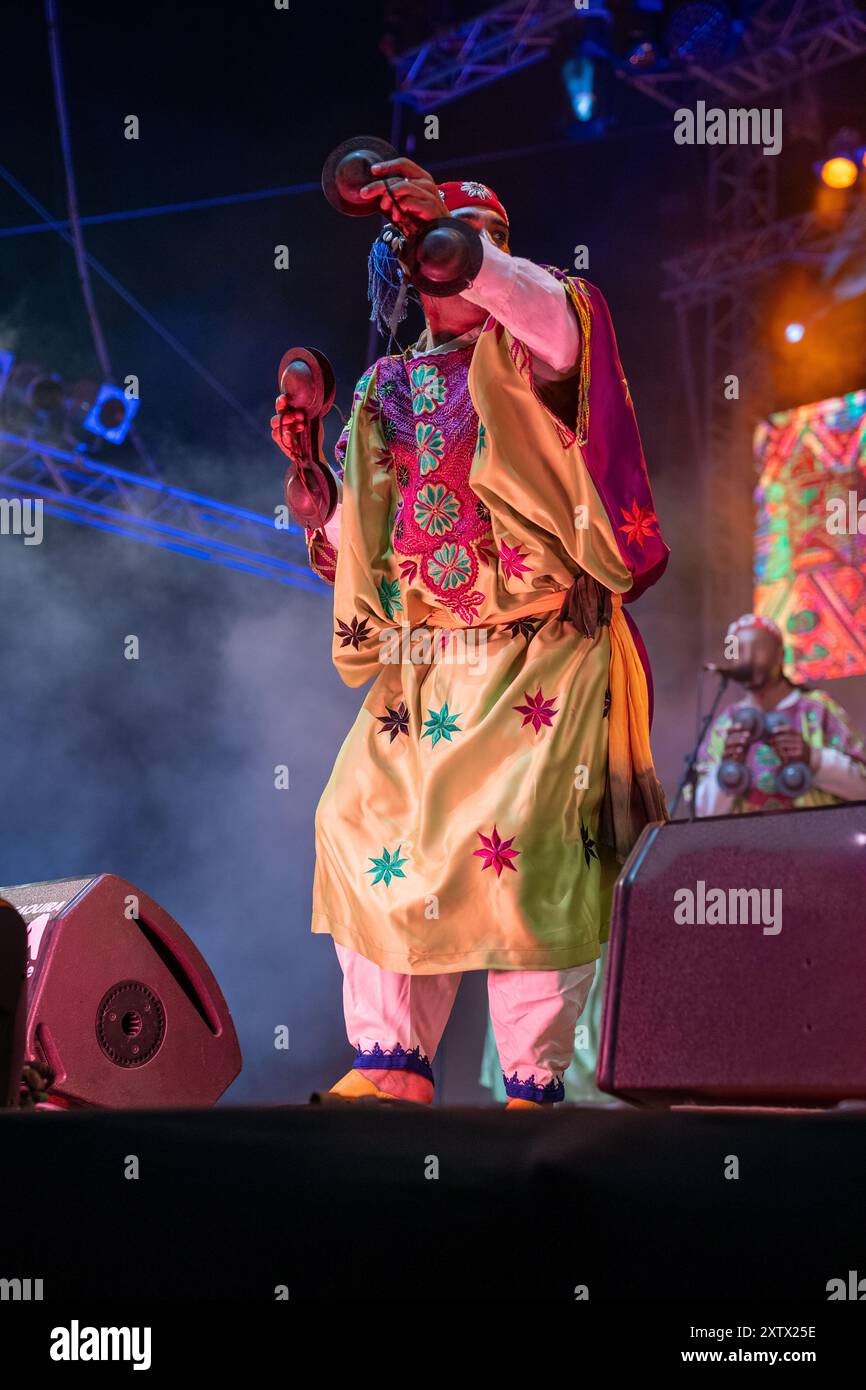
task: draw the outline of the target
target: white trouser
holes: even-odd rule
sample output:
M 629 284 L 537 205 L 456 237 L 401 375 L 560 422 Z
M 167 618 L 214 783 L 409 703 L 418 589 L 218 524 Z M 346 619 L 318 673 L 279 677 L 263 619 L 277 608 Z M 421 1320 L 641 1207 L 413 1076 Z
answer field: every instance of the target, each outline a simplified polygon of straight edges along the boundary
M 563 1099 L 563 1074 L 572 1061 L 576 1025 L 592 985 L 596 962 L 561 970 L 488 970 L 488 991 L 490 1012 L 507 1095 L 551 1103 Z M 350 949 L 335 943 L 344 978 L 343 993 L 347 1037 L 357 1051 L 355 1067 L 367 1069 L 407 1069 L 433 1079 L 431 1067 L 462 978 L 461 972 L 429 975 L 409 975 L 386 970 Z

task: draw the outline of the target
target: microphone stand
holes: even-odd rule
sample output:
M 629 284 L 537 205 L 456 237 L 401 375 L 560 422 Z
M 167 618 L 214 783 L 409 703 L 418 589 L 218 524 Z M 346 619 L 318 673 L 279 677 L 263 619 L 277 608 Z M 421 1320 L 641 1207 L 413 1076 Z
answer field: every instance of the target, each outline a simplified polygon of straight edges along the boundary
M 674 822 L 678 807 L 687 786 L 691 786 L 691 795 L 689 799 L 689 819 L 693 821 L 696 817 L 695 795 L 698 781 L 697 768 L 698 753 L 705 736 L 714 719 L 724 693 L 732 678 L 726 673 L 719 671 L 715 673 L 721 677 L 713 702 L 700 727 L 694 747 L 685 759 L 686 767 L 677 789 L 673 803 L 669 813 L 669 820 Z

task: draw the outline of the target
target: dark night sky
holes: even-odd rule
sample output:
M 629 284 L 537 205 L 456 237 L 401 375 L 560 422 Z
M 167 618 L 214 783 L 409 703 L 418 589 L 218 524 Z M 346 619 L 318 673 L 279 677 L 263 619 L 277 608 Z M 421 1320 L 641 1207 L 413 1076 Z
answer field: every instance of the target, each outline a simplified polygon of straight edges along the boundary
M 240 3 L 115 5 L 66 0 L 61 6 L 64 63 L 81 212 L 96 213 L 316 181 L 329 148 L 355 132 L 390 133 L 392 74 L 381 50 L 388 4 L 293 0 L 288 14 L 264 0 Z M 440 109 L 440 140 L 424 142 L 419 117 L 408 117 L 403 133 L 418 136 L 415 155 L 445 176 L 477 176 L 495 186 L 512 216 L 514 250 L 568 267 L 577 242 L 590 246 L 589 279 L 599 283 L 611 304 L 650 459 L 664 469 L 676 454 L 678 434 L 666 409 L 678 370 L 671 312 L 658 298 L 661 262 L 701 233 L 703 153 L 673 145 L 670 113 L 614 81 L 614 121 L 604 142 L 576 143 L 568 138 L 569 113 L 558 71 L 567 45 L 580 31 L 574 24 L 547 61 Z M 337 366 L 339 404 L 346 405 L 367 353 L 366 252 L 379 219 L 342 220 L 316 191 L 242 205 L 85 228 L 87 247 L 251 412 L 267 422 L 279 355 L 294 342 L 307 341 L 325 350 Z M 170 479 L 256 504 L 270 480 L 268 442 L 261 440 L 108 289 L 97 282 L 95 293 L 118 377 L 134 371 L 142 382 L 141 431 Z M 69 374 L 95 374 L 95 362 L 71 253 L 55 234 L 0 240 L 0 328 L 21 352 Z M 42 4 L 4 5 L 3 41 L 8 56 L 0 98 L 2 161 L 54 214 L 63 216 L 65 198 Z M 789 140 L 779 163 L 786 200 L 794 207 L 810 196 L 812 152 Z M 833 126 L 856 116 L 857 66 L 832 72 Z M 473 11 L 474 4 L 402 4 L 408 31 L 423 35 L 433 17 Z M 0 183 L 0 226 L 37 221 L 16 193 Z M 133 112 L 142 122 L 139 142 L 123 139 L 123 118 Z M 289 245 L 291 271 L 273 270 L 273 246 Z
M 288 15 L 266 3 L 129 6 L 63 4 L 64 63 L 81 212 L 85 214 L 316 181 L 330 147 L 357 132 L 391 132 L 390 69 L 380 50 L 383 4 L 293 2 Z M 667 323 L 646 327 L 675 210 L 678 237 L 700 209 L 685 172 L 695 157 L 672 147 L 666 113 L 619 87 L 616 129 L 605 144 L 569 143 L 567 106 L 555 59 L 440 110 L 440 139 L 415 150 L 447 175 L 475 176 L 493 183 L 512 213 L 516 251 L 567 266 L 577 242 L 591 246 L 590 278 L 601 284 L 611 303 L 637 393 L 652 397 L 673 369 Z M 253 412 L 268 418 L 277 361 L 290 343 L 308 341 L 326 350 L 336 365 L 343 406 L 366 361 L 366 253 L 378 220 L 343 220 L 314 191 L 255 203 L 84 229 L 88 248 Z M 141 429 L 168 475 L 222 495 L 221 486 L 238 486 L 236 469 L 225 479 L 209 448 L 208 477 L 196 463 L 197 447 L 220 445 L 267 460 L 270 456 L 229 410 L 112 292 L 97 282 L 97 300 L 118 375 L 134 370 L 142 380 Z M 0 304 L 23 352 L 71 374 L 95 369 L 71 252 L 55 235 L 45 233 L 0 243 Z M 3 37 L 17 55 L 0 92 L 4 163 L 52 212 L 62 216 L 65 200 L 42 7 L 33 3 L 6 10 Z M 37 221 L 15 193 L 1 185 L 0 226 Z M 290 248 L 291 271 L 275 272 L 272 247 L 281 242 Z M 141 140 L 123 139 L 123 117 L 132 112 L 141 118 Z

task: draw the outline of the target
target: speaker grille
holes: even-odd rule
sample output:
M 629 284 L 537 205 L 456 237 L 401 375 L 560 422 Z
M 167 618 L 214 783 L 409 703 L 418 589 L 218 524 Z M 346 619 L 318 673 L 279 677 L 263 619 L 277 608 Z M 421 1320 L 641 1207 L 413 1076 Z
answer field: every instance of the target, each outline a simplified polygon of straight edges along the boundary
M 115 985 L 105 993 L 97 1009 L 96 1022 L 97 1039 L 105 1055 L 116 1065 L 127 1068 L 138 1067 L 150 1061 L 161 1045 L 165 1034 L 165 1018 L 163 1006 L 155 993 L 142 983 L 134 981 L 124 981 Z

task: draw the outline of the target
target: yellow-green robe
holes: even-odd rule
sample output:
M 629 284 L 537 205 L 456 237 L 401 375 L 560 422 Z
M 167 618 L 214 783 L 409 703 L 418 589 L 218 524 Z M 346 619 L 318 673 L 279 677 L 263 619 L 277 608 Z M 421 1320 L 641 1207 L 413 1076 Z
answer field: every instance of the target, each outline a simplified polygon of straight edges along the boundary
M 485 968 L 564 968 L 595 960 L 607 935 L 608 893 L 619 863 L 645 820 L 665 814 L 649 751 L 647 679 L 620 602 L 639 583 L 653 582 L 668 555 L 660 538 L 630 400 L 603 300 L 586 282 L 566 282 L 583 330 L 572 420 L 554 414 L 535 387 L 530 353 L 493 319 L 470 347 L 412 359 L 382 358 L 361 379 L 345 437 L 341 530 L 334 586 L 334 665 L 348 685 L 374 682 L 340 751 L 317 810 L 313 929 L 393 971 L 422 974 Z M 566 592 L 583 569 L 613 595 L 612 621 L 587 638 L 559 614 Z

